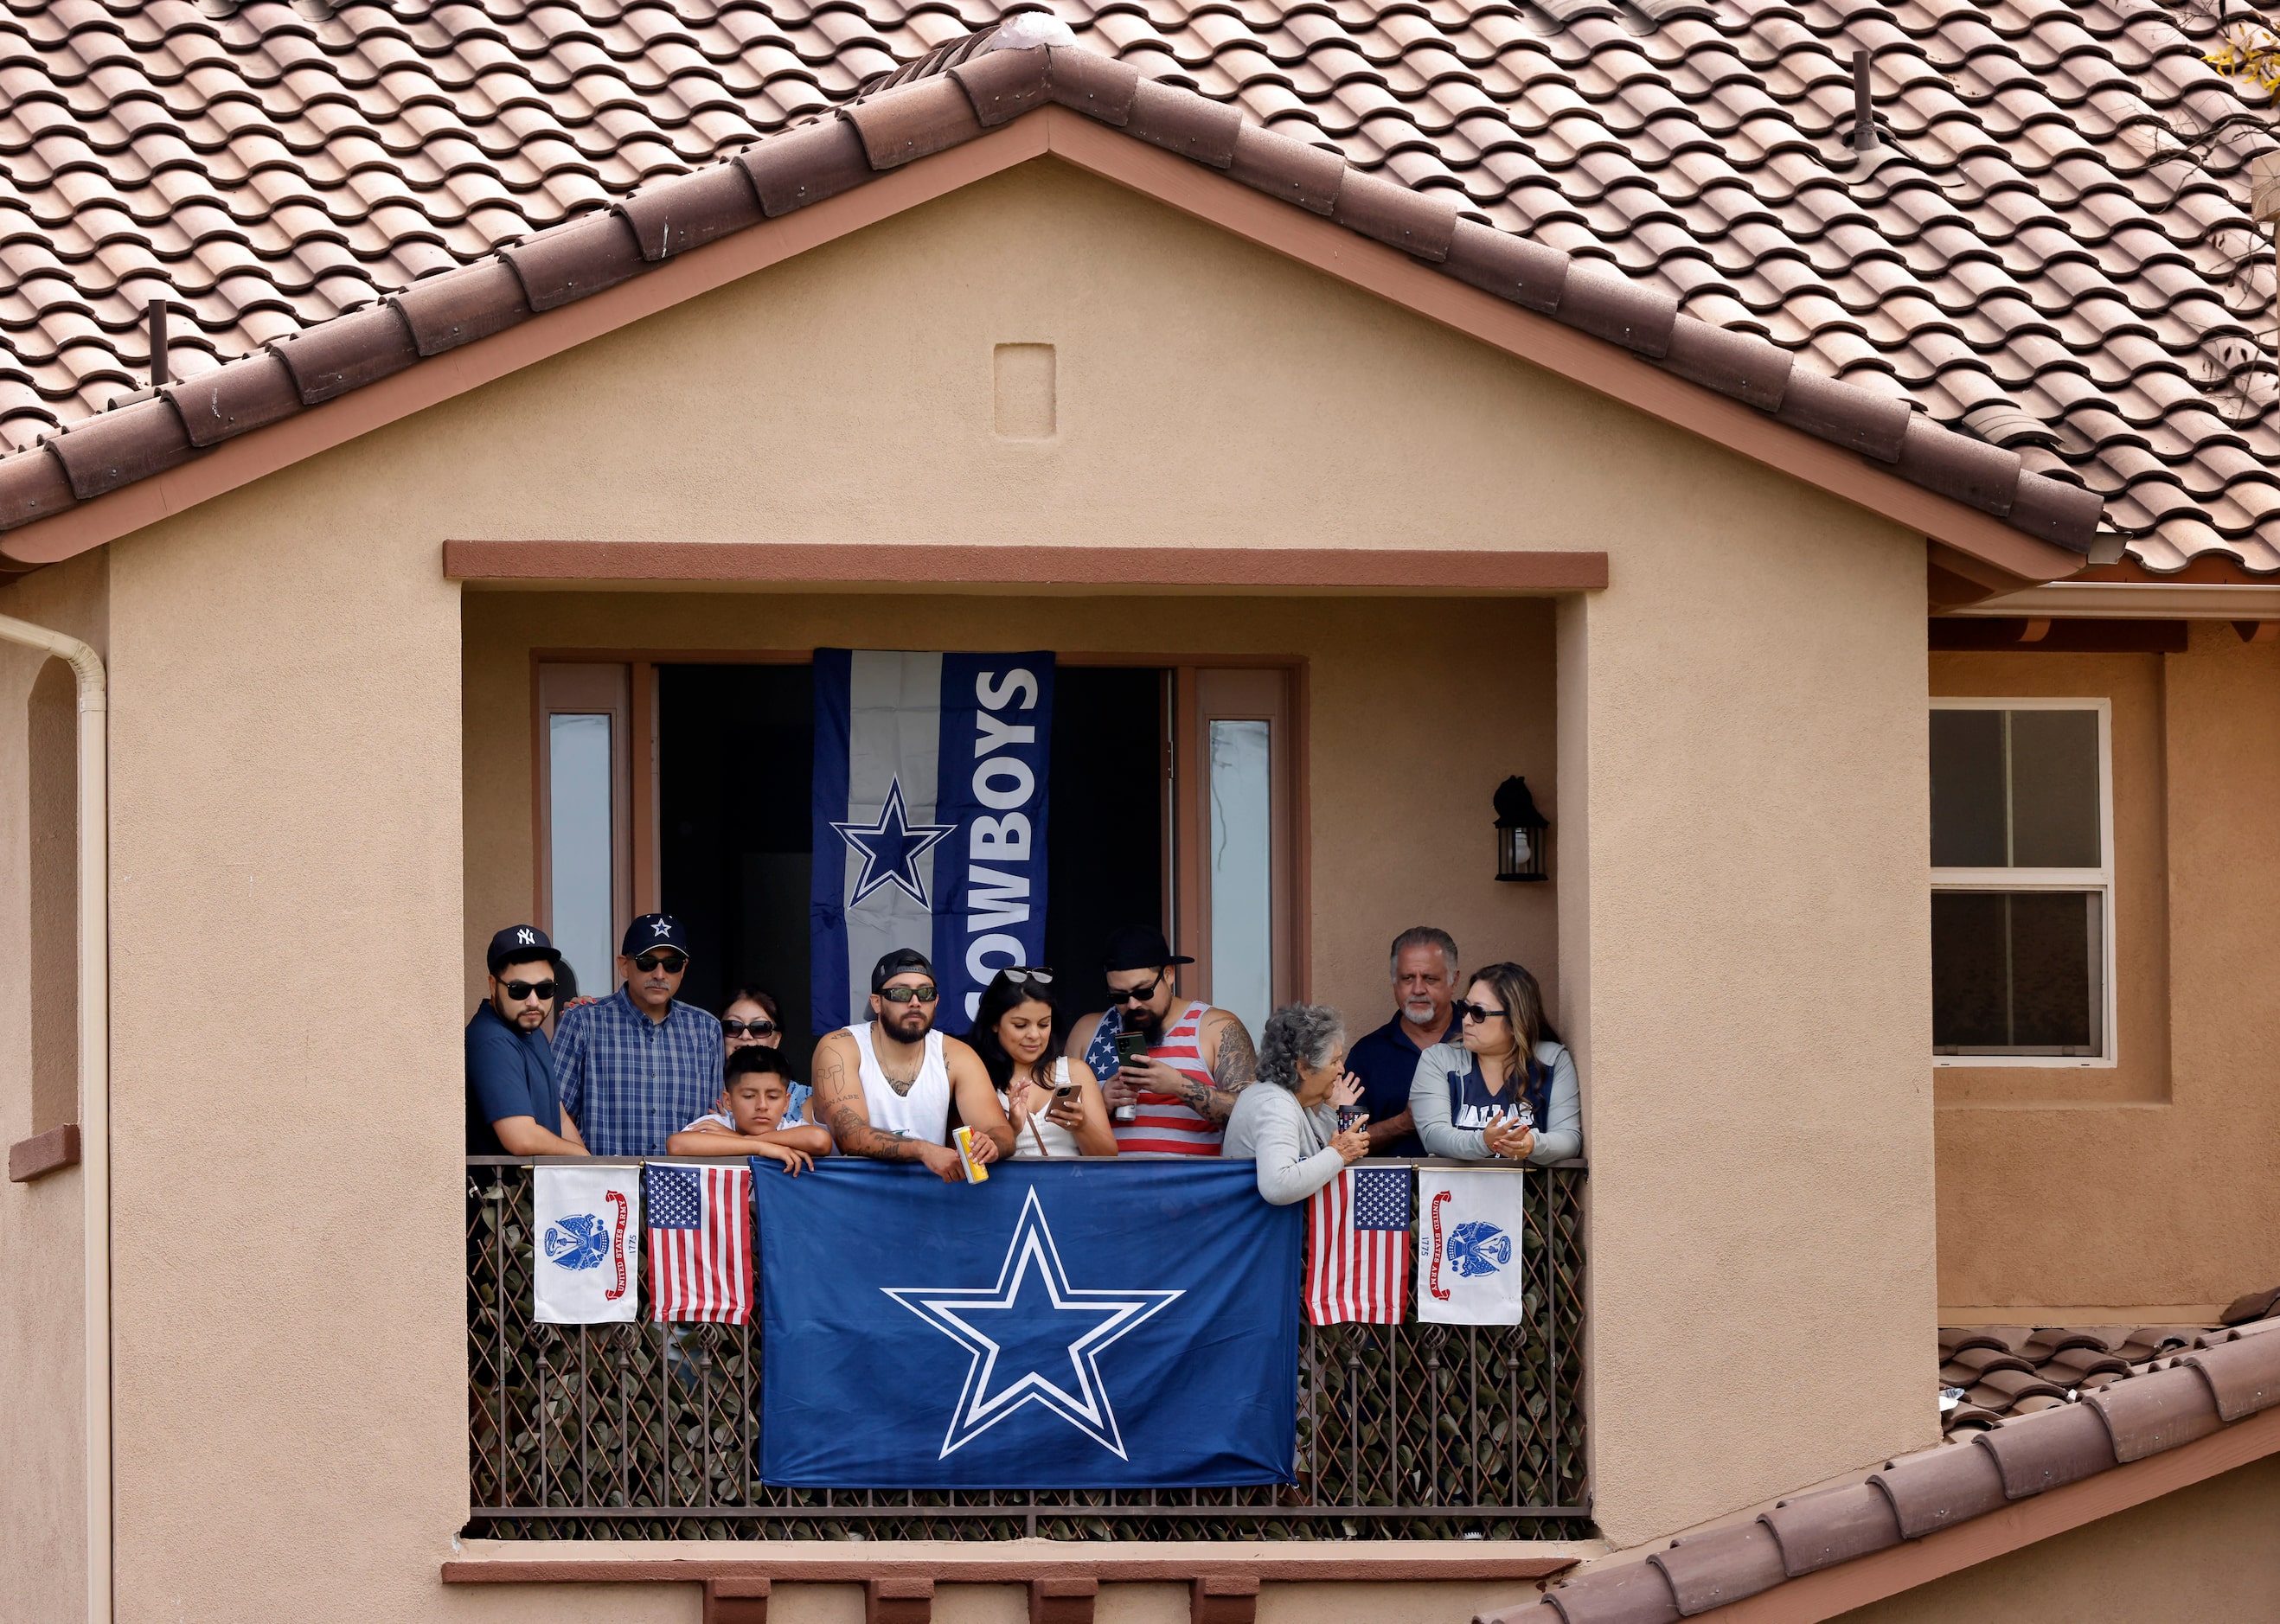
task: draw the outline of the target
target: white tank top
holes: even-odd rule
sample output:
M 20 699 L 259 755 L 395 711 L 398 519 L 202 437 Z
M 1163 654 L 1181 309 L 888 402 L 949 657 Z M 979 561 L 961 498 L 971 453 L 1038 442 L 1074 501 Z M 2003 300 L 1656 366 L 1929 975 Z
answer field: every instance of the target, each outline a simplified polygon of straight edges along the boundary
M 871 1127 L 939 1144 L 946 1143 L 950 1088 L 940 1032 L 930 1030 L 926 1036 L 920 1069 L 906 1094 L 899 1093 L 889 1083 L 873 1047 L 874 1023 L 865 1022 L 848 1028 L 858 1047 L 860 1058 L 859 1071 Z
M 1047 1119 L 1042 1111 L 1030 1117 L 1027 1127 L 1017 1137 L 1014 1158 L 1075 1158 L 1083 1153 L 1071 1131 Z M 1065 1057 L 1055 1059 L 1050 1087 L 1058 1087 L 1067 1082 L 1067 1061 Z M 1011 1113 L 1011 1102 L 1005 1090 L 999 1090 L 998 1097 L 1003 1108 Z

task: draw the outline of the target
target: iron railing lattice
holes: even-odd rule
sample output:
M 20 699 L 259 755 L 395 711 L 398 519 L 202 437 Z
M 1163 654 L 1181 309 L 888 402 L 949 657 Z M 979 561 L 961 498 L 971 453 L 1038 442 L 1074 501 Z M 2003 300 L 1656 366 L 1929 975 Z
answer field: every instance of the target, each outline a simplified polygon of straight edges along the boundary
M 757 1476 L 762 1341 L 758 1326 L 650 1324 L 645 1280 L 636 1323 L 565 1327 L 532 1321 L 532 1165 L 507 1158 L 469 1158 L 466 1169 L 471 1535 L 510 1539 L 1004 1539 L 1028 1535 L 1074 1540 L 1577 1538 L 1589 1536 L 1582 1384 L 1583 1166 L 1573 1163 L 1530 1175 L 1525 1184 L 1527 1314 L 1521 1326 L 1343 1325 L 1305 1328 L 1299 1351 L 1297 1482 L 1279 1486 L 1136 1490 L 929 1490 L 771 1488 Z

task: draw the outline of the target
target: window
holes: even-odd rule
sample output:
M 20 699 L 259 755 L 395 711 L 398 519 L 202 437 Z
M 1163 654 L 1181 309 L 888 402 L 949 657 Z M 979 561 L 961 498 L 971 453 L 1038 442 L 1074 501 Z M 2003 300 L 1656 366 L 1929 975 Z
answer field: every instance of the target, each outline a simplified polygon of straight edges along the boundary
M 547 664 L 540 667 L 540 770 L 543 825 L 540 848 L 540 921 L 561 951 L 576 991 L 589 997 L 606 997 L 615 987 L 614 959 L 619 936 L 635 913 L 630 805 L 631 708 L 628 667 L 621 665 Z
M 1930 712 L 1933 1017 L 1935 1060 L 1941 1065 L 2112 1065 L 2114 1056 L 2109 704 L 2105 700 L 1940 700 Z

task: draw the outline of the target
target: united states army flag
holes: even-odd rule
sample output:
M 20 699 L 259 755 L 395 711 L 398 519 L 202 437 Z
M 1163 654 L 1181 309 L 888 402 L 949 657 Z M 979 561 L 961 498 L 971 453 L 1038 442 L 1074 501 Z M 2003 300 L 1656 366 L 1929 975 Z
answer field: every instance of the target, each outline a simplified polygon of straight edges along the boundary
M 540 1322 L 570 1324 L 632 1321 L 635 1317 L 640 1208 L 640 1166 L 540 1166 L 534 1169 L 534 1320 Z
M 1418 1177 L 1416 1301 L 1419 1321 L 1467 1324 L 1518 1324 L 1523 1319 L 1526 1304 L 1523 1193 L 1532 1174 L 1521 1168 L 1506 1166 L 1457 1170 L 1419 1168 Z

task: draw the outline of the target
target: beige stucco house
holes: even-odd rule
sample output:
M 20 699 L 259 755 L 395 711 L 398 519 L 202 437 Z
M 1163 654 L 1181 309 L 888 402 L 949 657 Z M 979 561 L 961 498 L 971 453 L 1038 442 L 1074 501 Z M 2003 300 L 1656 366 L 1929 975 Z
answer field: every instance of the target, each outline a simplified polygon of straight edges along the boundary
M 2257 1289 L 2280 1282 L 2264 1059 L 2280 1018 L 2265 975 L 2280 894 L 2260 838 L 2280 776 L 2280 590 L 2260 575 L 2262 406 L 2177 466 L 2191 504 L 2160 508 L 2101 447 L 1990 426 L 1982 401 L 1840 377 L 1821 337 L 1731 319 L 1403 170 L 1288 135 L 1165 72 L 1109 16 L 1002 34 L 984 17 L 905 60 L 849 35 L 826 111 L 582 211 L 466 253 L 398 232 L 372 299 L 282 316 L 248 298 L 236 345 L 91 412 L 54 391 L 0 465 L 0 1136 L 15 1147 L 0 1205 L 0 1505 L 6 1619 L 944 1620 L 1651 1619 L 2154 1619 L 2279 1606 L 2280 1416 Z M 1159 905 L 1212 989 L 1198 729 L 1227 714 L 1275 727 L 1273 991 L 1382 1020 L 1383 943 L 1420 919 L 1539 971 L 1583 1067 L 1588 1169 L 1568 1172 L 1560 1297 L 1579 1500 L 1356 1498 L 1114 1538 L 975 1537 L 752 1513 L 545 1520 L 547 1483 L 507 1500 L 468 1281 L 491 1173 L 464 1159 L 460 1039 L 493 929 L 558 908 L 556 716 L 608 714 L 609 916 L 766 881 L 768 851 L 697 858 L 712 753 L 778 761 L 766 681 L 826 648 L 1050 649 L 1161 704 L 1133 735 L 1161 768 Z M 133 50 L 347 59 L 440 51 L 530 53 L 529 22 L 279 20 L 248 4 L 209 28 L 151 11 Z M 1521 774 L 1552 824 L 1549 883 L 1498 884 L 1490 797 Z M 590 47 L 674 81 L 678 34 L 616 21 Z M 71 116 L 133 122 L 131 96 L 64 74 Z M 518 105 L 479 73 L 422 116 Z M 92 200 L 48 240 L 116 242 Z M 1875 86 L 1901 146 L 1914 77 Z M 1547 11 L 1553 58 L 1600 22 Z M 96 37 L 54 8 L 42 51 Z

